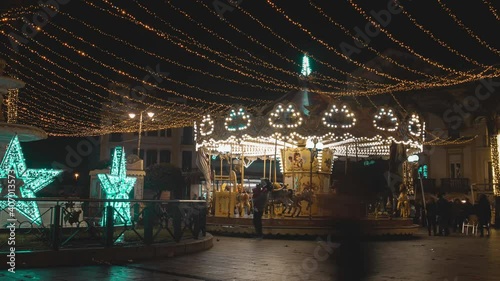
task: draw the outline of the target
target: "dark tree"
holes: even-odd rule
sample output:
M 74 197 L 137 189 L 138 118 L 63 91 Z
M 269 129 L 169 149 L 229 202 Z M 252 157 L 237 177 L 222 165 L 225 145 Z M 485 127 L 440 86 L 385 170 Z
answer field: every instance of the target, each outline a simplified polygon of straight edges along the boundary
M 155 164 L 151 166 L 146 169 L 146 174 L 145 179 L 144 188 L 151 190 L 155 192 L 154 199 L 159 199 L 162 191 L 171 191 L 171 199 L 178 199 L 182 197 L 182 193 L 183 187 L 185 183 L 183 178 L 181 169 L 173 164 L 167 163 L 161 163 L 159 164 Z

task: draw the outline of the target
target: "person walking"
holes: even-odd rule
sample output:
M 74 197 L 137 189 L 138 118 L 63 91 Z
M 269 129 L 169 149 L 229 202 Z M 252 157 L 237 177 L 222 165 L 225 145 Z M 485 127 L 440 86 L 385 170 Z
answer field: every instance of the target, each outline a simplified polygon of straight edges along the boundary
M 435 200 L 431 197 L 427 203 L 426 204 L 426 213 L 428 233 L 430 237 L 431 235 L 431 229 L 433 235 L 436 236 L 437 232 L 437 223 L 436 225 L 437 218 L 436 220 L 437 212 L 437 206 Z
M 438 219 L 439 233 L 438 235 L 447 236 L 449 235 L 449 225 L 451 209 L 451 204 L 444 198 L 444 194 L 440 193 L 438 197 L 437 206 L 437 215 Z
M 489 226 L 491 219 L 491 207 L 490 203 L 485 194 L 481 194 L 477 205 L 476 208 L 476 213 L 478 217 L 479 221 L 479 225 L 478 225 L 481 238 L 482 237 L 484 237 L 484 227 L 486 227 L 487 231 L 487 236 L 489 236 Z
M 263 238 L 262 223 L 262 218 L 267 202 L 267 188 L 262 185 L 263 184 L 259 184 L 254 188 L 252 189 L 253 193 L 252 197 L 253 203 L 253 222 L 256 234 L 256 238 L 261 239 Z
M 465 219 L 463 215 L 463 209 L 462 202 L 457 197 L 453 202 L 451 208 L 451 218 L 452 228 L 455 233 L 461 229 L 464 219 Z

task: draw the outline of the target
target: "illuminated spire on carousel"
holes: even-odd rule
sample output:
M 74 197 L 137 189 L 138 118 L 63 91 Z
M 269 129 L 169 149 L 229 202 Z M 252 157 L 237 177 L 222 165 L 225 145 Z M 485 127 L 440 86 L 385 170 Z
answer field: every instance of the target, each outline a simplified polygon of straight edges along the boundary
M 307 55 L 308 54 L 304 54 L 302 61 L 302 65 L 301 74 L 305 77 L 309 76 L 311 73 L 311 69 L 309 59 Z

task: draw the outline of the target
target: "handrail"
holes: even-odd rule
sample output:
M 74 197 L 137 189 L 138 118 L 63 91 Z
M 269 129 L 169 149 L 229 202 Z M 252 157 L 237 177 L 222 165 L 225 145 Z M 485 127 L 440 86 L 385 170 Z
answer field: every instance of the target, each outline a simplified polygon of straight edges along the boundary
M 64 198 L 15 198 L 16 201 L 52 202 L 48 208 L 40 217 L 49 212 L 49 216 L 42 220 L 42 224 L 37 225 L 30 219 L 24 221 L 20 220 L 22 217 L 17 218 L 15 223 L 19 229 L 19 235 L 30 235 L 33 229 L 43 234 L 41 242 L 46 241 L 55 252 L 62 247 L 88 246 L 89 241 L 93 246 L 97 242 L 106 247 L 111 247 L 118 243 L 142 243 L 147 245 L 164 241 L 179 242 L 183 239 L 192 237 L 196 240 L 200 233 L 204 236 L 206 232 L 206 224 L 207 204 L 206 200 L 152 200 L 96 199 Z M 66 215 L 76 211 L 62 202 L 83 202 L 82 207 L 78 206 L 77 218 L 68 224 L 66 220 Z M 91 207 L 89 203 L 102 203 L 109 203 L 104 205 Z M 113 204 L 120 202 L 127 202 L 134 203 L 127 207 L 123 204 Z M 128 241 L 124 235 L 127 230 L 132 237 Z M 125 207 L 125 213 L 130 212 L 128 220 L 123 214 Z M 6 243 L 0 241 L 0 249 Z M 10 198 L 1 198 L 0 200 L 7 200 Z M 162 240 L 156 242 L 156 238 Z M 91 209 L 97 211 L 92 213 Z M 83 219 L 78 216 L 83 215 Z

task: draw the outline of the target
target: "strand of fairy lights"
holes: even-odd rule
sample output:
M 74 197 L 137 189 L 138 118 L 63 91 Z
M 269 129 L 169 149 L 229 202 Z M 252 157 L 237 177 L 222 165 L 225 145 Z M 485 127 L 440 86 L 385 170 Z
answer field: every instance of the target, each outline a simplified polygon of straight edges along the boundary
M 378 56 L 391 63 L 406 70 L 416 74 L 424 76 L 430 78 L 436 78 L 431 75 L 411 68 L 398 62 L 391 58 L 381 53 L 370 46 L 364 42 L 360 42 L 364 47 L 373 52 Z M 355 35 L 344 26 L 337 22 L 333 20 L 330 16 L 325 13 L 323 9 L 313 3 L 312 0 L 309 0 L 309 4 L 313 7 L 326 19 L 341 30 L 348 36 L 357 41 L 360 41 Z
M 47 57 L 40 54 L 36 51 L 28 47 L 26 49 L 35 54 L 47 62 L 68 73 L 72 74 L 76 77 L 97 87 L 101 88 L 110 93 L 116 96 L 125 98 L 132 102 L 137 101 L 127 96 L 121 95 L 114 91 L 96 83 L 88 79 L 87 79 L 71 70 L 67 69 L 56 63 L 47 58 Z M 94 72 L 82 67 L 80 68 L 90 72 L 102 78 L 107 79 L 99 73 Z M 59 56 L 64 59 L 65 59 L 71 63 L 75 64 L 77 67 L 81 67 L 81 66 L 73 61 L 69 60 L 65 56 Z M 31 40 L 35 43 L 47 49 L 52 52 L 54 52 L 49 48 L 41 44 L 35 40 Z M 157 108 L 166 110 L 168 108 L 164 107 L 156 106 Z M 122 103 L 120 105 L 128 106 L 126 104 Z M 114 81 L 110 81 L 119 84 L 121 83 Z M 109 99 L 109 101 L 113 102 L 113 99 Z M 149 105 L 147 104 L 143 102 L 144 105 Z M 133 108 L 129 105 L 130 109 Z M 27 58 L 26 56 L 23 57 Z M 51 73 L 54 74 L 54 72 Z
M 222 68 L 233 72 L 242 76 L 263 82 L 267 84 L 270 84 L 288 89 L 292 87 L 287 83 L 279 83 L 273 82 L 260 76 L 253 75 L 236 68 L 233 68 L 215 60 L 199 52 L 189 48 L 181 43 L 178 42 L 174 42 L 169 34 L 166 34 L 149 25 L 137 20 L 133 16 L 129 14 L 124 10 L 118 7 L 112 6 L 123 14 L 128 16 L 123 16 L 119 14 L 113 13 L 88 1 L 83 1 L 90 6 L 114 16 L 120 18 L 125 19 L 147 30 L 152 32 L 159 37 L 179 47 L 183 50 L 198 57 L 202 58 L 209 62 Z M 101 0 L 107 3 L 109 2 L 105 0 Z
M 204 100 L 200 99 L 190 98 L 189 96 L 178 93 L 176 91 L 170 90 L 164 88 L 160 88 L 157 84 L 145 81 L 142 79 L 137 78 L 123 71 L 117 69 L 112 66 L 105 64 L 84 52 L 60 40 L 55 36 L 49 34 L 41 30 L 40 32 L 44 33 L 46 35 L 50 38 L 56 41 L 62 45 L 74 51 L 75 53 L 87 58 L 98 64 L 103 67 L 110 69 L 119 74 L 123 75 L 136 81 L 141 82 L 146 85 L 156 88 L 165 92 L 170 93 L 183 98 L 189 98 L 196 101 L 200 102 L 204 102 L 213 105 L 222 106 L 214 102 L 208 102 Z M 80 67 L 77 63 L 58 53 L 40 43 L 35 39 L 33 39 L 34 42 L 46 49 L 50 52 L 63 59 L 67 60 L 67 61 Z M 145 96 L 159 101 L 169 103 L 174 103 L 172 102 L 163 100 L 154 96 L 144 93 Z M 99 76 L 104 79 L 109 79 L 102 75 L 91 71 L 85 68 L 81 68 Z M 145 68 L 140 68 L 144 71 L 149 71 Z M 184 105 L 180 105 L 178 106 L 184 107 Z
M 52 23 L 48 23 L 54 27 L 68 34 L 74 38 L 112 57 L 136 68 L 147 72 L 148 69 L 133 63 L 127 60 L 122 57 L 120 57 L 113 53 L 100 47 L 99 46 L 88 41 L 83 38 L 78 36 L 62 27 L 56 25 Z M 267 100 L 246 98 L 244 97 L 239 97 L 212 91 L 208 90 L 179 81 L 172 79 L 167 75 L 159 73 L 157 74 L 164 80 L 169 81 L 173 83 L 179 84 L 192 89 L 195 89 L 208 94 L 236 99 L 240 100 L 256 102 L 265 103 L 270 101 Z M 46 35 L 59 42 L 65 46 L 77 50 L 77 48 L 59 40 L 57 37 L 49 34 Z M 189 98 L 200 102 L 205 100 L 195 99 L 191 97 Z
M 244 53 L 248 56 L 252 58 L 252 60 L 243 59 L 237 56 L 230 56 L 227 54 L 222 53 L 222 55 L 228 56 L 235 60 L 239 60 L 248 64 L 252 64 L 260 66 L 265 68 L 270 69 L 276 70 L 291 76 L 296 76 L 295 72 L 285 70 L 263 60 L 257 57 L 247 50 L 239 47 L 235 45 L 235 44 L 214 32 L 203 25 L 193 20 L 188 14 L 174 6 L 168 1 L 167 1 L 174 10 L 175 10 L 191 21 L 208 33 L 239 51 Z M 155 13 L 150 10 L 146 7 L 138 2 L 139 1 L 134 0 L 135 3 L 150 15 L 159 20 L 167 26 L 172 29 L 188 38 L 193 42 L 197 42 L 200 44 L 197 40 L 178 29 L 173 26 Z M 289 63 L 293 60 L 288 59 Z
M 114 14 L 117 16 L 121 17 L 122 16 L 118 15 Z M 125 13 L 127 12 L 123 12 L 121 13 Z M 104 1 L 105 1 L 106 0 L 104 0 Z
M 288 17 L 281 9 L 277 8 L 274 4 L 269 1 L 271 0 L 268 0 L 266 1 L 274 7 L 276 7 L 275 10 L 276 10 L 282 14 L 286 19 L 293 23 L 300 28 L 306 31 L 303 32 L 309 33 L 307 34 L 311 35 L 309 31 L 305 30 L 300 24 L 295 22 Z M 464 74 L 467 76 L 473 77 L 476 80 L 480 78 L 481 77 L 477 74 L 470 74 L 467 72 L 463 72 L 463 71 L 461 72 L 457 72 L 460 74 Z M 445 79 L 441 79 L 447 83 L 448 83 L 449 85 L 450 81 L 446 81 Z M 461 80 L 456 80 L 452 82 L 457 82 Z M 410 83 L 413 84 L 415 84 L 415 82 Z M 319 40 L 322 42 L 324 41 Z M 443 86 L 445 85 L 440 85 Z
M 197 21 L 187 13 L 183 11 L 177 7 L 172 4 L 170 0 L 168 0 L 164 2 L 166 3 L 173 9 L 185 17 L 199 27 L 209 33 L 213 36 L 224 42 L 228 44 L 234 48 L 241 51 L 245 53 L 249 56 L 260 61 L 260 62 L 264 64 L 268 64 L 271 66 L 275 66 L 266 62 L 266 61 L 256 57 L 252 53 L 233 44 L 231 41 L 224 38 L 212 30 L 208 28 L 201 22 Z M 288 63 L 292 64 L 296 67 L 300 67 L 300 64 L 284 56 L 277 52 L 273 49 L 263 44 L 257 44 L 262 47 L 271 53 L 277 56 Z M 138 1 L 134 0 L 134 2 L 138 4 Z M 146 7 L 145 9 L 149 11 Z
M 31 65 L 35 65 L 39 67 L 44 70 L 44 72 L 50 73 L 53 76 L 65 81 L 65 82 L 76 86 L 92 95 L 94 92 L 83 87 L 71 81 L 70 81 L 54 72 L 53 72 L 39 64 L 33 61 L 28 57 L 19 53 L 19 56 L 23 57 L 29 61 Z M 61 85 L 52 79 L 46 78 L 47 82 L 57 85 L 63 89 L 68 92 L 72 92 L 76 95 L 80 96 L 82 98 L 87 99 L 90 101 L 94 101 L 91 96 L 85 95 L 79 95 L 79 93 Z M 16 63 L 17 65 L 26 69 L 38 76 L 43 77 L 40 73 L 29 68 L 24 64 L 17 60 L 11 59 L 11 61 Z M 33 76 L 29 75 L 25 75 L 18 70 L 12 69 L 20 75 L 25 79 L 33 79 Z M 85 103 L 80 99 L 75 99 L 80 103 L 84 104 L 86 106 L 92 106 L 89 104 Z M 71 96 L 66 94 L 62 94 L 67 97 L 71 98 Z M 108 105 L 108 109 L 112 109 L 113 107 Z M 126 104 L 119 104 L 122 106 L 126 106 Z M 98 109 L 97 107 L 93 106 L 93 108 Z M 51 91 L 55 91 L 54 89 L 50 89 Z M 110 102 L 114 100 L 109 99 Z M 134 109 L 131 106 L 130 109 Z
M 394 37 L 388 30 L 383 27 L 376 21 L 372 18 L 360 7 L 352 0 L 348 0 L 348 1 L 354 9 L 375 27 L 385 34 L 389 39 L 395 43 L 409 52 L 423 61 L 429 64 L 444 70 L 450 72 L 464 76 L 472 76 L 465 72 L 454 69 L 450 67 L 447 67 L 424 56 L 417 52 L 412 48 L 406 44 L 399 40 Z M 477 75 L 471 75 L 475 78 L 478 78 Z
M 291 41 L 287 40 L 278 34 L 272 29 L 264 24 L 258 19 L 242 8 L 240 4 L 236 8 L 243 13 L 256 22 L 263 28 L 267 30 L 274 36 L 294 49 L 302 53 L 307 53 L 306 51 L 294 45 Z M 349 77 L 353 79 L 358 80 L 365 81 L 369 85 L 373 85 L 386 86 L 387 84 L 378 83 L 364 78 L 355 76 L 351 73 L 343 71 L 332 65 L 326 62 L 321 61 L 314 56 L 310 54 L 309 57 L 318 63 L 326 66 L 332 70 L 341 74 Z M 200 4 L 204 6 L 208 11 L 239 33 L 245 34 L 245 36 L 248 36 L 226 20 L 218 16 L 218 14 L 211 8 L 200 0 L 195 0 Z M 356 83 L 351 83 L 351 85 L 356 85 Z M 337 82 L 341 82 L 338 79 Z M 361 85 L 358 83 L 357 85 Z
M 255 62 L 243 59 L 239 57 L 233 56 L 225 52 L 217 51 L 211 48 L 206 45 L 202 44 L 194 38 L 184 33 L 178 29 L 174 27 L 162 19 L 162 22 L 166 24 L 170 28 L 175 31 L 190 39 L 190 42 L 173 35 L 169 32 L 164 32 L 156 28 L 154 28 L 155 33 L 163 35 L 159 37 L 164 37 L 165 34 L 171 37 L 171 38 L 166 38 L 170 40 L 173 38 L 180 42 L 183 46 L 190 44 L 192 44 L 199 48 L 210 52 L 215 54 L 219 57 L 225 59 L 229 62 L 241 68 L 258 75 L 265 79 L 272 81 L 278 85 L 287 85 L 287 89 L 293 86 L 285 82 L 259 72 L 236 62 L 236 60 L 242 61 L 249 64 L 255 64 Z M 132 21 L 138 23 L 147 29 L 153 28 L 150 26 L 147 26 L 144 24 L 131 14 L 125 10 L 115 5 L 111 1 L 105 0 L 101 0 L 113 8 L 121 12 L 121 14 L 127 16 L 125 17 L 114 13 L 114 15 L 123 18 L 128 17 Z M 258 65 L 262 67 L 269 68 L 265 65 L 262 64 Z M 113 14 L 108 9 L 107 11 L 108 13 Z M 292 72 L 288 72 L 294 76 L 296 76 Z M 144 7 L 141 4 L 140 7 Z
M 189 20 L 204 30 L 220 40 L 230 45 L 234 48 L 245 53 L 246 54 L 259 62 L 264 65 L 280 71 L 284 73 L 292 76 L 296 76 L 295 72 L 285 70 L 277 67 L 272 64 L 266 62 L 266 61 L 254 56 L 252 53 L 235 45 L 230 41 L 222 37 L 215 32 L 206 27 L 200 22 L 199 22 L 194 19 L 188 14 L 180 9 L 171 4 L 170 1 L 166 1 L 172 8 L 181 14 Z M 269 47 L 263 44 L 254 38 L 249 38 L 249 36 L 245 34 L 251 41 L 256 43 L 268 51 L 282 59 L 296 66 L 301 66 L 292 60 L 287 58 Z M 321 75 L 316 79 L 320 80 L 324 80 L 339 83 L 343 82 L 336 79 L 328 79 Z M 332 87 L 330 88 L 341 89 L 338 87 L 334 87 L 328 84 L 319 83 L 316 81 L 312 81 L 312 84 L 316 84 L 320 85 L 324 87 Z M 253 62 L 252 60 L 248 62 Z
M 357 61 L 344 54 L 324 41 L 314 36 L 312 32 L 307 29 L 301 24 L 294 20 L 284 12 L 284 10 L 279 7 L 274 3 L 270 0 L 265 0 L 273 9 L 279 13 L 286 19 L 291 23 L 296 26 L 305 33 L 312 39 L 324 46 L 327 49 L 333 52 L 338 56 L 357 66 L 362 68 L 367 71 L 374 73 L 382 77 L 395 81 L 406 83 L 412 83 L 414 81 L 401 79 L 393 76 L 386 73 L 381 72 L 373 68 L 369 67 L 365 64 Z
M 128 42 L 113 35 L 107 33 L 81 20 L 74 17 L 67 13 L 61 11 L 60 14 L 65 16 L 70 19 L 77 22 L 91 30 L 92 30 L 104 36 L 112 39 L 120 43 L 160 60 L 165 61 L 176 66 L 183 68 L 190 71 L 199 73 L 203 75 L 241 85 L 256 88 L 273 92 L 287 92 L 287 90 L 285 89 L 270 88 L 253 83 L 244 82 L 211 73 L 192 67 L 183 64 L 160 55 L 156 54 L 145 49 L 132 44 Z
M 480 63 L 477 61 L 461 53 L 455 49 L 453 48 L 443 41 L 435 36 L 432 32 L 427 29 L 414 18 L 399 2 L 395 3 L 400 7 L 403 14 L 418 28 L 423 32 L 429 36 L 429 37 L 440 45 L 445 48 L 452 53 L 462 58 L 468 62 L 477 66 L 482 67 L 488 67 L 487 65 Z
M 19 56 L 23 57 L 29 61 L 30 65 L 34 65 L 40 67 L 43 71 L 52 75 L 52 76 L 62 80 L 69 84 L 73 85 L 84 91 L 89 93 L 91 95 L 83 95 L 68 88 L 55 81 L 54 79 L 44 78 L 49 83 L 55 84 L 65 90 L 62 95 L 67 97 L 72 100 L 75 100 L 85 106 L 89 106 L 93 108 L 98 110 L 102 109 L 83 102 L 82 99 L 86 99 L 92 102 L 96 102 L 92 96 L 95 92 L 81 86 L 63 77 L 39 64 L 33 61 L 28 57 L 24 55 L 20 54 Z M 108 102 L 115 102 L 121 107 L 129 109 L 127 110 L 131 110 L 135 109 L 131 105 L 105 97 L 97 96 L 97 98 L 102 98 L 107 99 Z M 18 66 L 26 69 L 38 76 L 43 77 L 39 72 L 31 69 L 21 62 L 13 59 L 11 61 L 16 63 Z M 33 76 L 24 74 L 16 70 L 15 71 L 25 79 L 33 79 Z M 106 103 L 101 104 L 109 110 L 114 109 L 113 106 Z M 67 92 L 71 92 L 75 94 L 74 97 L 64 93 Z M 51 91 L 61 93 L 54 89 L 50 89 Z M 75 95 L 81 98 L 74 99 Z
M 97 60 L 83 52 L 78 50 L 73 50 L 78 54 L 84 57 L 88 58 L 104 67 L 108 68 L 120 74 L 137 81 L 166 92 L 174 92 L 174 91 L 162 88 L 155 84 L 137 78 L 123 71 L 114 68 Z M 31 40 L 43 48 L 81 69 L 114 83 L 122 84 L 116 81 L 112 81 L 107 77 L 101 74 L 86 68 L 65 56 L 59 54 L 50 48 L 44 45 L 39 42 L 34 38 Z M 188 114 L 181 109 L 177 109 L 177 107 L 184 107 L 190 109 L 191 107 L 177 103 L 172 102 L 167 100 L 163 100 L 157 97 L 145 93 L 144 95 L 155 100 L 165 103 L 175 104 L 175 109 L 158 106 L 157 107 L 167 110 L 171 110 L 177 113 L 182 114 Z M 148 106 L 144 101 L 132 98 L 127 95 L 121 95 L 103 86 L 96 83 L 92 84 L 109 92 L 129 100 L 133 102 L 138 102 Z M 27 48 L 30 52 L 34 53 L 45 60 L 51 62 L 53 65 L 58 66 L 58 64 L 41 55 L 36 51 L 28 47 Z M 213 102 L 211 104 L 217 107 L 222 107 L 224 106 Z M 81 77 L 81 76 L 75 73 L 74 75 Z M 10 34 L 8 36 L 14 39 Z
M 176 42 L 172 40 L 172 36 L 163 32 L 144 23 L 136 19 L 130 14 L 116 6 L 111 6 L 121 12 L 119 13 L 114 13 L 104 8 L 98 6 L 91 2 L 85 1 L 89 5 L 99 10 L 107 13 L 113 16 L 127 20 L 134 24 L 147 30 L 152 32 L 160 38 L 164 39 L 173 44 L 179 47 L 183 50 L 189 53 L 206 60 L 213 64 L 218 66 L 224 69 L 228 70 L 245 77 L 276 86 L 288 89 L 292 88 L 292 86 L 285 82 L 275 82 L 276 79 L 267 77 L 262 73 L 258 73 L 257 76 L 246 72 L 241 71 L 239 68 L 245 68 L 251 72 L 255 72 L 238 64 L 235 62 L 232 63 L 239 67 L 237 68 L 233 68 L 222 63 L 216 60 L 212 59 L 205 55 L 199 52 L 189 48 L 183 43 Z M 107 3 L 109 3 L 105 0 L 101 0 Z
M 494 6 L 493 6 L 489 0 L 482 0 L 485 5 L 487 5 L 487 6 L 490 11 L 494 16 L 496 19 L 500 21 L 500 16 L 498 12 Z
M 473 31 L 468 27 L 455 15 L 451 9 L 444 4 L 441 0 L 437 0 L 438 4 L 439 3 L 443 10 L 445 10 L 447 13 L 459 27 L 461 27 L 467 34 L 473 38 L 483 46 L 485 47 L 492 52 L 498 55 L 500 55 L 500 51 L 497 49 L 493 47 L 483 40 Z
M 70 92 L 76 95 L 79 95 L 79 93 L 61 85 L 61 84 L 52 79 L 43 76 L 42 74 L 27 67 L 23 64 L 16 60 L 11 60 L 16 63 L 18 67 L 14 67 L 10 70 L 18 74 L 16 75 L 22 76 L 22 80 L 26 82 L 31 81 L 47 89 L 49 91 L 44 91 L 51 99 L 55 99 L 64 105 L 62 108 L 66 109 L 69 106 L 73 112 L 76 111 L 81 114 L 91 117 L 95 117 L 95 110 L 93 111 L 83 110 L 82 107 L 61 99 L 55 96 L 48 93 L 56 93 L 59 95 L 71 98 L 71 96 L 65 93 Z M 93 108 L 94 109 L 102 109 L 87 103 L 85 103 L 80 99 L 71 99 L 72 101 L 76 101 L 84 106 Z M 65 92 L 61 92 L 53 88 L 49 88 L 46 84 L 50 84 L 50 83 L 54 84 L 63 89 Z M 34 75 L 26 75 L 17 69 L 19 67 L 23 68 L 30 72 Z M 43 83 L 35 79 L 34 80 L 34 76 L 38 76 L 46 81 L 46 83 Z M 92 98 L 87 95 L 80 95 L 84 99 L 88 99 L 89 101 L 93 101 Z M 104 104 L 110 109 L 114 108 L 110 105 Z M 34 87 L 32 83 L 27 83 L 27 86 L 31 86 Z

